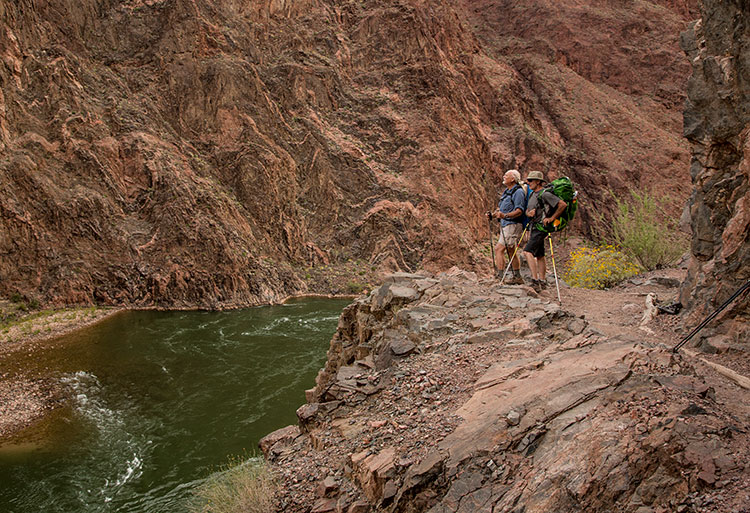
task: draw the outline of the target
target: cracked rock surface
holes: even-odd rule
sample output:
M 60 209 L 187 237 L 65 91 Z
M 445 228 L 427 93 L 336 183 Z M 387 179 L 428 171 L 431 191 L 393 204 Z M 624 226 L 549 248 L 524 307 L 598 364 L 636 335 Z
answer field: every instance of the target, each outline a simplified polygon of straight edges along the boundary
M 687 358 L 658 343 L 666 340 L 628 326 L 620 336 L 611 324 L 604 330 L 595 316 L 578 316 L 579 302 L 563 309 L 549 291 L 539 295 L 525 286 L 504 286 L 456 268 L 440 275 L 395 273 L 383 285 L 345 308 L 314 388 L 307 392 L 308 403 L 298 410 L 299 424 L 274 432 L 261 442 L 261 448 L 283 484 L 276 510 L 288 512 L 353 512 L 368 511 L 445 513 L 478 512 L 622 511 L 627 512 L 708 511 L 748 511 L 748 407 L 734 408 L 725 399 L 740 390 L 711 380 Z

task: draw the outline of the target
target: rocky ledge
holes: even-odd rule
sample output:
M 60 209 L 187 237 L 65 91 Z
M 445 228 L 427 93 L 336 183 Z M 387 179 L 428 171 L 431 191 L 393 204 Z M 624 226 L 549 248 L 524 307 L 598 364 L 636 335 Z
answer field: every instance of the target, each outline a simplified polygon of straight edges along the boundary
M 525 286 L 508 287 L 456 269 L 440 275 L 396 274 L 366 297 L 354 301 L 342 314 L 328 354 L 328 362 L 307 394 L 308 403 L 298 409 L 299 424 L 278 430 L 260 441 L 261 449 L 283 483 L 277 509 L 286 512 L 483 512 L 616 511 L 641 513 L 675 511 L 748 511 L 749 436 L 746 430 L 750 413 L 735 385 L 716 382 L 686 356 L 672 353 L 665 340 L 633 327 L 616 334 L 560 307 L 549 290 L 539 295 Z

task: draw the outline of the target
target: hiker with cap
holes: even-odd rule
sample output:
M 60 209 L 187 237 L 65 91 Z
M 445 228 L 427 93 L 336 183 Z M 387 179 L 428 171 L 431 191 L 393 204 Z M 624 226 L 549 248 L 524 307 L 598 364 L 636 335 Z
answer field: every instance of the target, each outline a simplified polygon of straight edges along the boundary
M 506 266 L 505 254 L 506 250 L 509 256 L 513 254 L 511 263 L 512 275 L 507 281 L 508 284 L 523 284 L 523 280 L 520 274 L 520 261 L 518 255 L 513 253 L 522 233 L 524 214 L 526 207 L 526 195 L 521 185 L 521 176 L 518 170 L 510 169 L 503 176 L 503 183 L 506 187 L 499 201 L 497 210 L 487 214 L 491 217 L 500 220 L 501 230 L 498 242 L 495 248 L 495 255 L 499 278 Z
M 531 285 L 537 291 L 546 288 L 546 277 L 545 240 L 548 233 L 539 229 L 538 225 L 550 225 L 560 216 L 567 206 L 567 203 L 554 194 L 551 190 L 544 188 L 546 181 L 541 171 L 533 171 L 528 174 L 526 180 L 530 188 L 534 191 L 529 199 L 526 214 L 531 220 L 532 227 L 529 240 L 524 248 L 524 252 L 531 272 L 532 281 Z

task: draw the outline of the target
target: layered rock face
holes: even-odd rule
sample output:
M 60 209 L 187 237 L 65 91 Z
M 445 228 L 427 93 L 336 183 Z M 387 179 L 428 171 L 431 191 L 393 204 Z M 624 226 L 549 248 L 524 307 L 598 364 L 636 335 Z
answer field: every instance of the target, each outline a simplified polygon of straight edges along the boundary
M 470 21 L 488 54 L 516 70 L 523 80 L 522 97 L 527 103 L 537 121 L 522 125 L 526 130 L 517 130 L 519 123 L 509 122 L 507 131 L 498 133 L 498 151 L 502 154 L 506 148 L 517 148 L 516 160 L 523 166 L 537 166 L 554 176 L 566 173 L 583 187 L 588 207 L 579 213 L 586 222 L 612 207 L 611 195 L 593 191 L 609 190 L 625 198 L 628 187 L 648 191 L 659 197 L 668 212 L 674 213 L 681 209 L 689 192 L 688 184 L 674 178 L 685 177 L 685 143 L 679 135 L 681 128 L 681 111 L 690 64 L 674 51 L 686 23 L 697 16 L 696 0 L 662 0 L 636 3 L 613 0 L 582 2 L 576 0 L 484 1 L 464 1 Z
M 688 96 L 684 116 L 684 132 L 691 144 L 692 154 L 690 172 L 695 188 L 687 208 L 692 230 L 692 258 L 687 279 L 681 291 L 681 301 L 694 312 L 696 318 L 708 313 L 721 304 L 750 279 L 750 28 L 747 3 L 740 1 L 717 1 L 705 0 L 701 7 L 702 18 L 691 25 L 681 38 L 682 46 L 692 62 L 693 72 L 688 84 Z M 734 303 L 722 316 L 737 322 L 724 324 L 723 328 L 742 341 L 747 341 L 750 302 L 747 295 Z
M 622 192 L 628 185 L 673 184 L 675 206 L 689 193 L 683 175 L 688 153 L 676 134 L 675 105 L 681 102 L 679 49 L 669 43 L 691 13 L 681 2 L 641 2 L 644 12 L 634 17 L 620 1 L 603 1 L 584 7 L 577 2 L 475 4 L 448 4 L 434 0 L 344 2 L 329 0 L 238 2 L 231 0 L 52 0 L 42 3 L 23 0 L 0 5 L 0 250 L 0 296 L 18 294 L 49 304 L 100 302 L 107 304 L 218 307 L 274 301 L 304 289 L 305 266 L 359 260 L 375 271 L 489 266 L 476 244 L 486 238 L 485 212 L 495 201 L 502 171 L 510 167 L 570 175 L 582 185 L 582 201 L 606 213 L 610 187 Z M 606 40 L 590 41 L 599 28 L 612 26 L 612 47 L 631 40 L 651 48 L 617 51 L 614 59 L 593 58 L 608 48 Z M 571 33 L 576 18 L 593 20 L 587 33 Z M 588 211 L 580 208 L 581 228 L 587 229 Z
M 288 426 L 265 437 L 259 444 L 283 482 L 277 510 L 287 512 L 364 512 L 495 513 L 568 511 L 648 513 L 682 511 L 744 511 L 750 500 L 746 490 L 750 436 L 737 428 L 747 416 L 746 404 L 732 399 L 744 391 L 734 384 L 714 389 L 692 360 L 673 353 L 634 327 L 606 335 L 599 325 L 575 315 L 527 287 L 503 287 L 457 269 L 440 275 L 396 274 L 368 296 L 358 299 L 343 312 L 315 387 L 307 392 L 308 403 L 298 409 L 299 426 Z

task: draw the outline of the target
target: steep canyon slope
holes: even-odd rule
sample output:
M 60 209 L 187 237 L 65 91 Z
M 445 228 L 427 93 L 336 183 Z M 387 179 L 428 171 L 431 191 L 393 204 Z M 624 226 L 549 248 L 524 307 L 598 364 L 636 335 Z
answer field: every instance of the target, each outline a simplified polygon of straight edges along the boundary
M 652 186 L 675 214 L 689 193 L 687 147 L 680 137 L 679 115 L 689 64 L 675 42 L 694 12 L 684 1 L 563 1 L 446 3 L 434 0 L 340 1 L 128 0 L 21 0 L 0 3 L 0 296 L 21 295 L 45 304 L 92 303 L 181 307 L 220 307 L 269 302 L 307 289 L 304 270 L 311 265 L 361 261 L 368 272 L 487 266 L 477 244 L 487 233 L 483 212 L 493 203 L 502 170 L 509 167 L 569 175 L 580 183 L 588 209 L 582 209 L 579 229 L 590 230 L 592 210 L 608 211 L 610 190 Z

